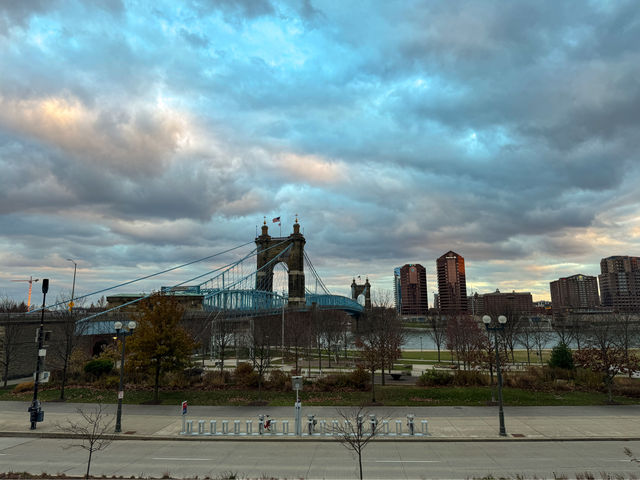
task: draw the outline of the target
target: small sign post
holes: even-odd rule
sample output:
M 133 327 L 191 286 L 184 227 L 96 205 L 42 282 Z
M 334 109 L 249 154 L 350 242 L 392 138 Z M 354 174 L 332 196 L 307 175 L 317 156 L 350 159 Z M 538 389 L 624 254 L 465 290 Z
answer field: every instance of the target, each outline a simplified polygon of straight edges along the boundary
M 183 401 L 182 404 L 182 432 L 180 433 L 185 433 L 186 424 L 186 420 L 187 410 L 188 405 L 187 401 Z

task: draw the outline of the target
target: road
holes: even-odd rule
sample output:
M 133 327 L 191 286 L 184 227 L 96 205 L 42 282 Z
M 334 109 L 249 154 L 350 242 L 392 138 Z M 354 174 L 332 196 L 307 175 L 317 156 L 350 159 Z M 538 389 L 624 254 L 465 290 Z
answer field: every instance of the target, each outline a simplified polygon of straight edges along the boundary
M 365 478 L 408 479 L 435 478 L 468 478 L 488 475 L 533 478 L 554 478 L 554 474 L 565 474 L 575 478 L 576 473 L 590 471 L 599 479 L 600 472 L 640 476 L 640 465 L 631 463 L 622 450 L 626 447 L 640 455 L 640 441 L 612 441 L 440 442 L 400 442 L 387 441 L 369 444 L 364 451 Z M 342 445 L 332 442 L 299 442 L 195 441 L 191 442 L 121 440 L 113 442 L 105 451 L 95 453 L 91 471 L 95 475 L 171 477 L 217 477 L 226 472 L 252 477 L 349 479 L 357 477 L 357 462 Z M 0 471 L 27 471 L 31 473 L 64 473 L 68 475 L 82 475 L 86 468 L 87 452 L 78 447 L 69 447 L 75 441 L 67 439 L 45 439 L 30 437 L 0 437 Z

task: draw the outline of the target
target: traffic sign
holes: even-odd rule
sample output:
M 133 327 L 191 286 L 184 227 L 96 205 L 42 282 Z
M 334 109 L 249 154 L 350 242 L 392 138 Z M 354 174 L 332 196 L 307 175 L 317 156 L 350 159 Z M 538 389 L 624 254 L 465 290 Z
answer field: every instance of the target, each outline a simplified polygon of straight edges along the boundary
M 187 415 L 187 401 L 183 401 L 182 404 L 182 415 Z

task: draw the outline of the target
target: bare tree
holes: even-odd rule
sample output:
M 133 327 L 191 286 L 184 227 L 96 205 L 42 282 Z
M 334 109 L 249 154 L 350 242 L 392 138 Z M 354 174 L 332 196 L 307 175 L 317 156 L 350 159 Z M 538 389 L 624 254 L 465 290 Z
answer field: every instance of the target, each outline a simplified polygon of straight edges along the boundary
M 335 437 L 338 442 L 354 453 L 358 460 L 359 474 L 359 478 L 362 480 L 363 476 L 362 457 L 363 451 L 370 441 L 374 439 L 381 431 L 382 419 L 377 419 L 373 420 L 370 413 L 362 406 L 349 410 L 337 410 L 339 416 L 341 420 L 335 428 Z
M 629 352 L 625 352 L 623 348 L 616 344 L 617 328 L 617 315 L 598 315 L 592 317 L 590 323 L 590 335 L 586 343 L 586 348 L 574 352 L 573 358 L 576 365 L 602 374 L 607 388 L 609 402 L 612 403 L 612 387 L 615 376 L 620 373 L 632 373 L 640 370 L 640 361 L 636 355 Z
M 515 362 L 514 350 L 517 343 L 520 332 L 525 325 L 523 312 L 513 309 L 507 309 L 505 315 L 507 318 L 507 322 L 503 325 L 503 329 L 498 332 L 506 354 L 508 352 L 511 357 L 511 362 Z M 506 357 L 505 360 L 509 360 Z
M 73 351 L 77 348 L 89 326 L 89 322 L 77 322 L 78 316 L 72 312 L 62 312 L 63 320 L 59 329 L 61 336 L 60 340 L 52 343 L 53 351 L 54 355 L 59 359 L 62 364 L 62 374 L 60 392 L 60 400 L 65 400 L 65 390 L 68 374 L 69 364 Z
M 624 314 L 618 314 L 616 320 L 615 337 L 614 341 L 619 348 L 623 349 L 626 358 L 628 359 L 633 348 L 637 348 L 640 332 L 640 319 L 638 315 Z M 631 379 L 632 372 L 628 370 L 628 375 Z
M 334 346 L 343 338 L 347 323 L 346 314 L 341 311 L 333 310 L 335 311 L 324 311 L 317 313 L 321 319 L 319 324 L 320 326 L 322 338 L 327 347 L 328 353 L 328 367 L 331 368 L 331 357 Z
M 394 362 L 401 357 L 401 347 L 406 339 L 406 334 L 401 321 L 395 309 L 386 307 L 377 313 L 381 316 L 379 323 L 381 338 L 381 363 L 382 385 L 386 385 L 384 375 L 385 365 L 390 375 Z
M 259 392 L 261 390 L 265 375 L 271 365 L 271 345 L 273 329 L 269 318 L 265 318 L 253 319 L 251 329 L 249 333 L 249 340 L 250 344 L 249 355 L 251 362 L 259 377 L 258 382 Z
M 441 362 L 441 350 L 446 344 L 446 338 L 447 324 L 446 317 L 442 316 L 438 313 L 428 315 L 427 319 L 428 329 L 426 333 L 433 341 L 436 346 L 438 354 L 438 362 Z
M 182 319 L 182 323 L 185 329 L 199 345 L 202 366 L 204 367 L 208 349 L 212 349 L 213 345 L 212 341 L 213 319 L 215 315 L 218 315 L 222 312 L 209 312 L 208 314 L 202 311 L 192 311 L 186 310 Z
M 323 372 L 322 371 L 322 355 L 323 333 L 323 328 L 322 323 L 323 319 L 322 312 L 319 311 L 317 307 L 312 309 L 312 339 L 315 343 L 316 349 L 317 347 L 319 373 Z
M 110 433 L 112 428 L 113 418 L 106 413 L 103 404 L 97 404 L 95 408 L 90 411 L 86 411 L 80 408 L 76 411 L 81 417 L 79 421 L 67 420 L 67 425 L 58 426 L 63 432 L 70 433 L 77 437 L 81 443 L 75 443 L 69 446 L 76 446 L 85 449 L 89 453 L 85 478 L 89 478 L 91 464 L 93 453 L 106 449 L 111 444 L 113 437 Z
M 59 312 L 61 321 L 56 331 L 57 340 L 52 342 L 51 347 L 53 355 L 62 365 L 62 374 L 60 392 L 60 400 L 65 400 L 65 388 L 67 380 L 69 363 L 72 353 L 78 346 L 89 327 L 89 322 L 78 321 L 78 316 L 74 310 L 84 307 L 86 301 L 83 297 L 74 299 L 75 306 L 73 308 L 65 306 L 65 302 L 71 301 L 71 291 L 62 291 L 56 298 L 56 303 L 61 304 Z
M 224 368 L 224 362 L 226 354 L 226 350 L 230 348 L 234 341 L 236 330 L 235 325 L 222 311 L 212 320 L 211 331 L 211 341 L 217 357 L 220 361 L 220 372 L 223 372 Z
M 531 366 L 531 356 L 530 358 L 531 351 L 534 347 L 534 340 L 531 326 L 532 320 L 526 316 L 521 319 L 521 327 L 517 336 L 517 342 L 526 349 L 527 355 L 527 364 Z
M 577 349 L 581 349 L 583 345 L 587 340 L 589 335 L 588 326 L 589 328 L 588 315 L 582 315 L 570 314 L 567 320 L 568 328 L 572 329 L 571 330 L 573 339 L 575 342 Z
M 297 373 L 299 370 L 299 363 L 300 349 L 309 344 L 311 333 L 311 323 L 309 313 L 297 312 L 290 312 L 285 319 L 285 333 L 287 345 L 293 349 L 295 360 L 295 369 Z
M 552 336 L 552 331 L 549 326 L 549 322 L 546 320 L 537 319 L 539 320 L 532 320 L 530 326 L 531 337 L 534 347 L 539 358 L 540 364 L 543 365 L 543 357 L 542 352 L 547 346 Z
M 381 358 L 379 352 L 381 348 L 381 341 L 377 330 L 371 328 L 366 331 L 360 333 L 356 338 L 355 345 L 361 352 L 362 359 L 366 367 L 371 373 L 371 400 L 374 404 L 376 402 L 375 391 L 375 372 L 381 365 Z
M 568 317 L 554 316 L 552 323 L 553 330 L 559 338 L 559 343 L 563 343 L 569 346 L 575 339 L 575 327 L 572 323 Z
M 505 349 L 505 353 L 510 354 L 512 363 L 516 361 L 514 353 L 515 347 L 518 342 L 519 335 L 521 330 L 525 325 L 522 319 L 525 315 L 514 303 L 510 303 L 498 305 L 491 303 L 486 307 L 486 313 L 493 318 L 497 318 L 499 315 L 503 315 L 507 318 L 507 322 L 503 324 L 499 333 L 501 346 Z
M 3 370 L 3 385 L 6 389 L 11 364 L 17 357 L 24 344 L 20 341 L 21 323 L 18 317 L 22 307 L 8 297 L 1 297 L 0 302 L 0 364 Z M 26 311 L 26 307 L 22 311 Z
M 487 340 L 486 332 L 479 325 L 477 321 L 468 315 L 463 314 L 450 317 L 447 324 L 447 348 L 455 352 L 459 363 L 462 360 L 464 369 L 470 369 L 472 365 L 477 364 L 479 358 L 484 350 L 487 350 L 486 344 Z

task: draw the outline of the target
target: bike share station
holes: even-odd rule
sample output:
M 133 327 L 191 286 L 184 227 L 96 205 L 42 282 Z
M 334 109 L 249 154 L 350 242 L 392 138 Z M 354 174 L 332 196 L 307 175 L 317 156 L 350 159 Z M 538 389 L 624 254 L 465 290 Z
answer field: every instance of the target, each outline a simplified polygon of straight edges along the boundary
M 186 419 L 187 411 L 187 402 L 182 403 L 182 430 L 179 435 L 199 436 L 216 436 L 245 437 L 249 436 L 262 437 L 274 436 L 279 437 L 326 437 L 343 436 L 348 432 L 353 432 L 352 435 L 373 435 L 383 437 L 420 437 L 429 436 L 427 420 L 420 420 L 420 431 L 417 431 L 415 416 L 411 414 L 406 415 L 406 430 L 403 431 L 403 421 L 398 419 L 394 421 L 382 420 L 382 426 L 375 414 L 369 414 L 366 420 L 364 415 L 357 415 L 355 430 L 351 421 L 345 419 L 317 420 L 315 415 L 308 415 L 304 427 L 302 421 L 301 403 L 299 399 L 299 392 L 303 387 L 303 376 L 292 376 L 292 386 L 296 393 L 293 429 L 290 429 L 289 420 L 278 421 L 265 414 L 258 415 L 257 427 L 254 431 L 254 420 L 248 419 L 243 421 L 239 419 L 221 421 L 200 419 L 196 421 Z

